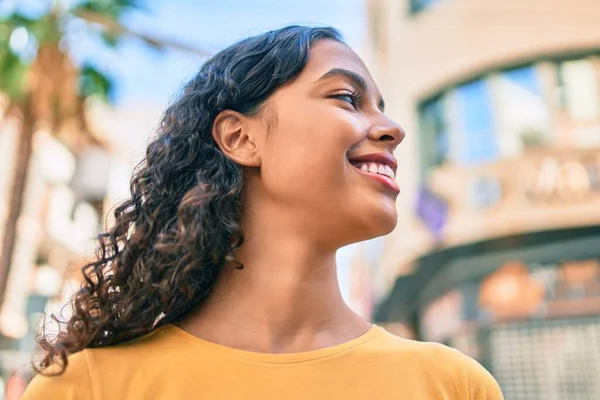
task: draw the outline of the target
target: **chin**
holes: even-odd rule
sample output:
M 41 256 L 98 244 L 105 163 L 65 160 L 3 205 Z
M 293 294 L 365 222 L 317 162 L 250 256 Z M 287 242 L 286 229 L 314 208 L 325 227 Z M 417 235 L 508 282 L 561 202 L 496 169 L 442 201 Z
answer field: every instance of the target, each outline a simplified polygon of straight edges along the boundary
M 376 232 L 376 237 L 386 235 L 392 232 L 395 228 L 397 224 L 398 219 L 396 210 L 393 211 L 384 215 L 379 216 L 379 218 L 374 218 L 374 222 L 378 224 L 373 228 Z
M 380 203 L 372 207 L 366 222 L 372 227 L 368 230 L 373 232 L 378 236 L 386 235 L 393 231 L 397 224 L 398 218 L 398 214 L 395 202 L 391 202 Z
M 385 212 L 381 209 L 377 211 L 379 212 L 371 213 L 362 220 L 357 222 L 357 224 L 352 227 L 347 230 L 356 233 L 346 244 L 351 244 L 372 239 L 389 234 L 396 228 L 398 218 L 396 210 Z

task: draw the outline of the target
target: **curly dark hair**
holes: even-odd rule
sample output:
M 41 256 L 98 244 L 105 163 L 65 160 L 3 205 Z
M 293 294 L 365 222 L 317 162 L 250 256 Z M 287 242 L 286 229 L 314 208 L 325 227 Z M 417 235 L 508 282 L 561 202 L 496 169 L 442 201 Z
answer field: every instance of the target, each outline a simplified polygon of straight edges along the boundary
M 185 85 L 180 95 L 166 110 L 156 136 L 148 146 L 144 160 L 136 168 L 130 185 L 131 197 L 115 209 L 113 228 L 98 236 L 99 244 L 96 259 L 82 268 L 84 280 L 79 291 L 71 299 L 73 314 L 66 320 L 51 316 L 59 325 L 59 333 L 51 337 L 43 331 L 38 341 L 45 354 L 38 368 L 39 373 L 49 366 L 58 366 L 57 374 L 63 373 L 68 364 L 68 355 L 85 349 L 115 345 L 141 337 L 157 327 L 180 318 L 203 302 L 210 294 L 224 264 L 244 268 L 232 255 L 243 243 L 244 237 L 238 222 L 243 203 L 244 175 L 242 167 L 225 156 L 212 139 L 211 130 L 215 118 L 221 111 L 229 109 L 248 115 L 259 115 L 267 98 L 278 88 L 294 79 L 302 70 L 308 61 L 310 49 L 316 41 L 323 39 L 342 41 L 340 34 L 333 28 L 290 26 L 243 40 L 218 53 L 204 64 L 196 76 Z

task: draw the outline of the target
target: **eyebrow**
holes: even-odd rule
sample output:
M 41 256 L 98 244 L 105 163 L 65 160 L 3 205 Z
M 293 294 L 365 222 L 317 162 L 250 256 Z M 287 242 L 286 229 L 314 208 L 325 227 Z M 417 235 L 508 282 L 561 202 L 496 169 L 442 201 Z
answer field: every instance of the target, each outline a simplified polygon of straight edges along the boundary
M 355 72 L 346 69 L 338 68 L 333 68 L 317 79 L 317 82 L 332 77 L 341 77 L 351 81 L 353 83 L 362 91 L 365 92 L 368 90 L 367 85 L 365 80 L 362 76 Z M 385 107 L 385 103 L 383 99 L 381 99 L 378 105 L 382 113 Z

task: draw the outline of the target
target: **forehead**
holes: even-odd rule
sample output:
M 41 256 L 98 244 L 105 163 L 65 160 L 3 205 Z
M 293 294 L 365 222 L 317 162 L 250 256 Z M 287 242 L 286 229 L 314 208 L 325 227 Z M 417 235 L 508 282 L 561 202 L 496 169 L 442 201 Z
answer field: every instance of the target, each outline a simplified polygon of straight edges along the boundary
M 366 66 L 357 54 L 351 48 L 344 44 L 333 40 L 324 39 L 318 42 L 311 48 L 307 64 L 298 78 L 301 80 L 307 80 L 314 81 L 320 78 L 324 74 L 333 69 L 337 68 L 346 69 L 359 74 L 363 77 L 367 84 L 368 90 L 376 94 L 380 93 Z

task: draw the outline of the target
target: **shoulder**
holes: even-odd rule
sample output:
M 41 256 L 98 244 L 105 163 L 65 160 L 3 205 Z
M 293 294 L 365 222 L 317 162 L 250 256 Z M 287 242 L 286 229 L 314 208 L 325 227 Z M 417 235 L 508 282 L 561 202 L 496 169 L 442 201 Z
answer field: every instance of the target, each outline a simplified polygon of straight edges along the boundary
M 59 375 L 51 375 L 57 371 L 58 367 L 53 366 L 34 378 L 27 388 L 23 400 L 35 400 L 39 399 L 50 400 L 87 400 L 100 399 L 111 389 L 106 387 L 106 380 L 117 384 L 128 376 L 127 372 L 133 371 L 148 358 L 156 360 L 170 353 L 173 349 L 172 343 L 162 329 L 159 329 L 133 341 L 113 346 L 86 349 L 68 356 L 68 364 L 64 372 Z
M 472 358 L 455 349 L 436 343 L 428 343 L 427 345 L 431 347 L 431 352 L 434 358 L 447 373 L 454 379 L 462 385 L 466 386 L 471 400 L 502 400 L 503 398 L 499 385 L 490 373 L 480 364 Z
M 438 343 L 428 342 L 423 342 L 401 338 L 384 331 L 385 340 L 383 342 L 391 354 L 395 354 L 395 358 L 406 360 L 416 369 L 420 370 L 426 374 L 428 378 L 440 385 L 453 388 L 454 392 L 459 393 L 461 399 L 478 400 L 502 400 L 503 398 L 499 385 L 489 372 L 480 364 L 472 358 L 453 348 Z
M 54 366 L 47 369 L 43 375 L 37 375 L 28 386 L 21 400 L 82 400 L 93 399 L 93 389 L 91 380 L 89 363 L 87 349 L 69 356 L 67 367 L 63 373 L 59 375 L 51 375 L 56 374 L 58 367 Z

